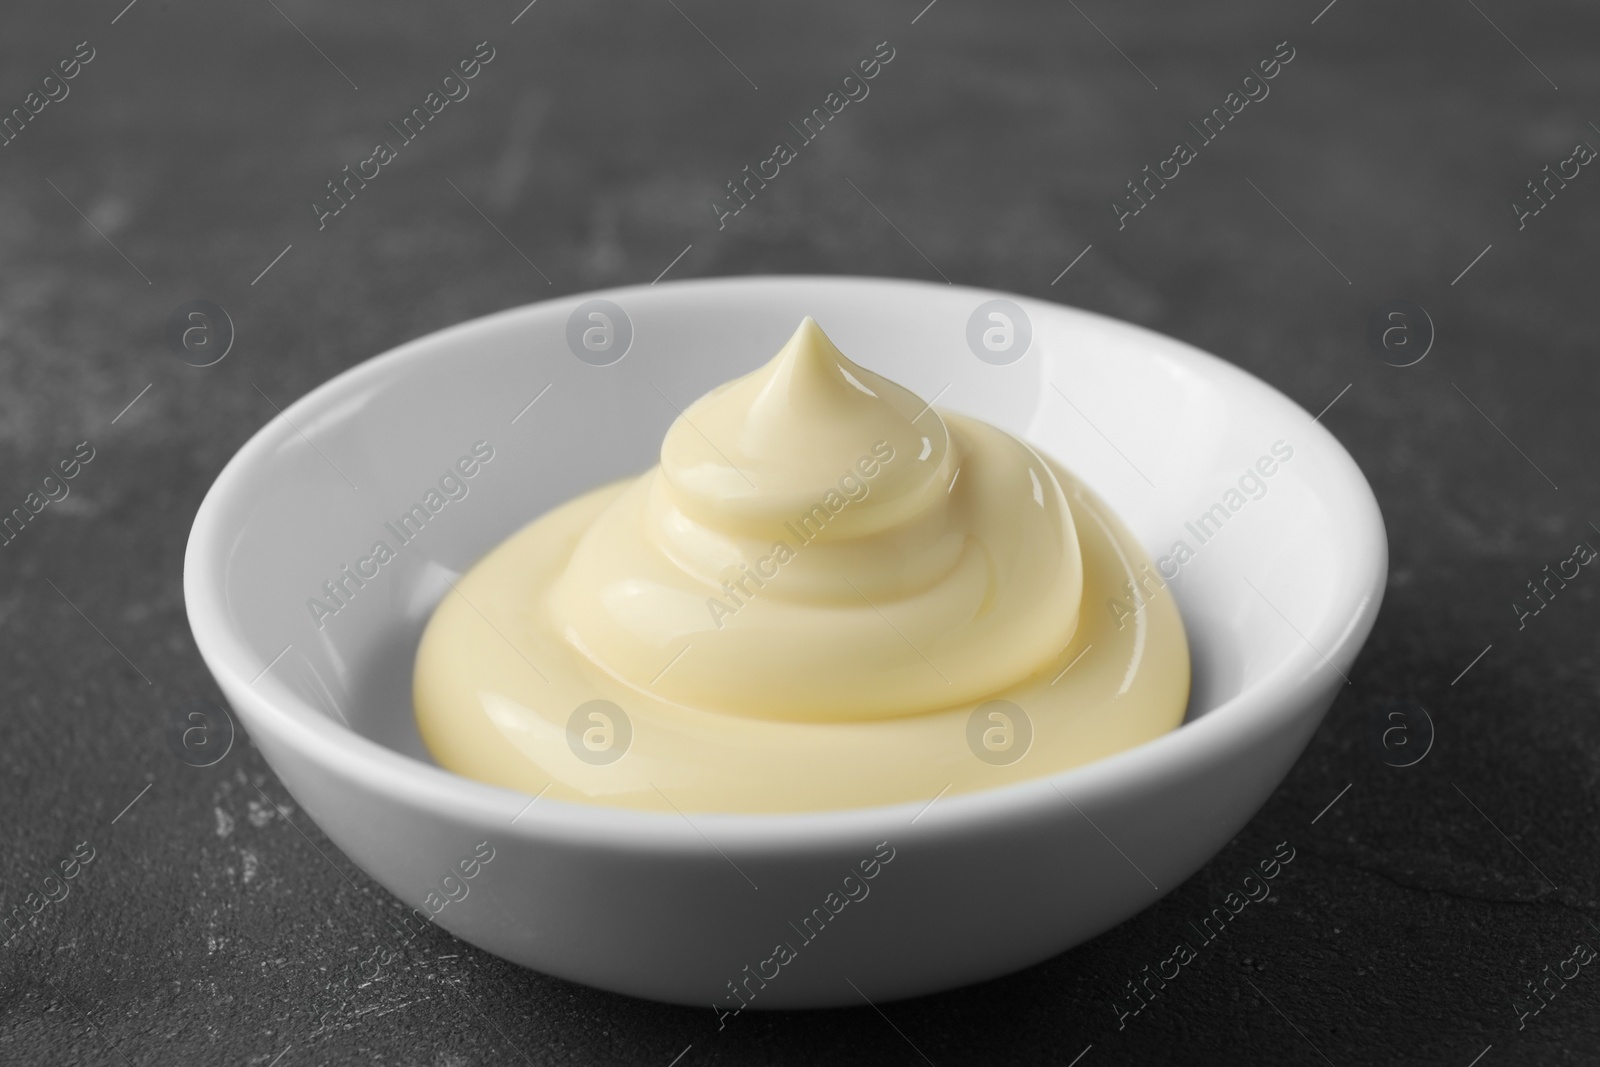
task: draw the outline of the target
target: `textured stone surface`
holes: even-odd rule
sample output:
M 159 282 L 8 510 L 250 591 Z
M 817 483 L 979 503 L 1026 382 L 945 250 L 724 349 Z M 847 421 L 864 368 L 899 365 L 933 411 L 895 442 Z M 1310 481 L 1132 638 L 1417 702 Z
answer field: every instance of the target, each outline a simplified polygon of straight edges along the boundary
M 0 508 L 10 510 L 83 440 L 96 450 L 72 489 L 0 552 L 0 901 L 9 911 L 86 840 L 95 858 L 0 956 L 0 1060 L 9 1063 L 646 1063 L 796 1063 L 1063 1063 L 1185 1063 L 1473 1063 L 1591 1063 L 1600 1058 L 1600 976 L 1589 967 L 1519 1033 L 1512 996 L 1581 940 L 1600 947 L 1596 578 L 1587 571 L 1521 631 L 1511 605 L 1541 569 L 1597 533 L 1593 267 L 1600 175 L 1586 169 L 1520 232 L 1508 202 L 1582 138 L 1598 145 L 1597 11 L 1579 3 L 1265 4 L 825 3 L 787 6 L 551 0 L 441 5 L 235 3 L 101 0 L 7 7 L 0 36 L 0 105 L 10 109 L 84 38 L 96 57 L 0 156 Z M 174 760 L 162 732 L 193 701 L 216 694 L 187 632 L 180 563 L 193 510 L 225 460 L 281 406 L 365 357 L 433 329 L 524 301 L 653 278 L 692 242 L 670 276 L 845 271 L 950 280 L 1055 298 L 1135 321 L 1217 352 L 1319 411 L 1372 479 L 1389 524 L 1393 570 L 1383 614 L 1345 692 L 1288 780 L 1234 843 L 1155 907 L 1082 948 L 1007 979 L 919 1001 L 821 1014 L 744 1015 L 719 1034 L 712 1013 L 636 1002 L 525 972 L 431 931 L 421 950 L 390 959 L 384 918 L 402 910 L 290 808 L 301 835 L 261 800 L 283 791 L 247 741 L 209 770 Z M 720 233 L 707 202 L 884 38 L 898 51 L 873 88 Z M 1253 905 L 1121 1031 L 1111 1002 L 1283 840 L 1298 849 L 1270 904 Z M 308 203 L 485 38 L 495 62 L 320 233 Z M 1106 203 L 1286 39 L 1295 60 L 1120 233 Z M 1402 371 L 1377 360 L 1362 335 L 1371 309 L 1399 295 L 1427 306 L 1439 333 L 1428 359 Z M 200 371 L 175 360 L 162 339 L 168 312 L 193 297 L 225 305 L 239 340 L 222 364 Z M 1438 729 L 1429 758 L 1408 770 L 1385 766 L 1372 744 L 1371 710 L 1389 696 L 1422 701 Z

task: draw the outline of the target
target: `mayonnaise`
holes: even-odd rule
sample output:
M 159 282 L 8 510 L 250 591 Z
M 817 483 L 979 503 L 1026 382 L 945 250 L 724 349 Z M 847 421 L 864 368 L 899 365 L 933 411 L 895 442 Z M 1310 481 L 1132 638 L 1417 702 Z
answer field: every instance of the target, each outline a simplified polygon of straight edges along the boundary
M 937 411 L 905 389 L 849 361 L 808 317 L 772 362 L 691 404 L 665 435 L 660 464 L 640 477 L 592 491 L 534 521 L 481 560 L 439 605 L 418 649 L 414 695 L 421 734 L 440 764 L 470 777 L 570 800 L 697 811 L 799 811 L 910 801 L 1035 777 L 1104 756 L 1173 728 L 1182 718 L 1189 686 L 1188 648 L 1171 598 L 1149 597 L 1134 618 L 1105 609 L 1149 560 L 1116 518 L 1071 475 L 1012 436 L 977 420 Z

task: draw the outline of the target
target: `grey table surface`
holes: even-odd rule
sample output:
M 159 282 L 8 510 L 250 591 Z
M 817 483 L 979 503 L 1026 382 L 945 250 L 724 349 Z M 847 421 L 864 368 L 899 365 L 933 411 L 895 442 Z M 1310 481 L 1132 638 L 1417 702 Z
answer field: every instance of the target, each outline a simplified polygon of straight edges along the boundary
M 94 858 L 0 950 L 0 1062 L 168 1064 L 779 1063 L 1593 1063 L 1600 1059 L 1600 975 L 1585 967 L 1534 1015 L 1524 986 L 1600 936 L 1595 577 L 1585 570 L 1534 616 L 1526 586 L 1597 534 L 1594 242 L 1600 219 L 1600 176 L 1567 159 L 1600 139 L 1600 10 L 1570 2 L 978 3 L 962 0 L 756 5 L 555 0 L 420 4 L 81 0 L 9 5 L 0 18 L 0 108 L 55 95 L 0 152 L 0 510 L 20 505 L 84 441 L 95 458 L 0 554 L 0 903 L 9 915 L 84 841 Z M 227 458 L 281 406 L 358 361 L 420 334 L 510 305 L 654 278 L 761 273 L 865 273 L 977 284 L 1071 303 L 1152 327 L 1222 355 L 1321 415 L 1371 479 L 1389 526 L 1388 600 L 1347 687 L 1288 779 L 1232 845 L 1152 908 L 1086 945 L 1011 977 L 921 1000 L 826 1013 L 748 1014 L 720 1033 L 713 1014 L 600 993 L 520 969 L 432 930 L 423 955 L 384 969 L 371 962 L 400 903 L 356 869 L 301 815 L 303 835 L 259 799 L 278 782 L 246 738 L 220 764 L 199 770 L 175 760 L 164 734 L 193 702 L 217 697 L 185 620 L 180 578 L 186 532 L 201 497 Z M 1298 850 L 1268 905 L 1252 908 L 1147 1008 L 1118 1028 L 1119 992 L 1281 840 Z M 781 179 L 721 230 L 710 202 L 882 40 L 896 58 Z M 496 52 L 471 89 L 322 230 L 310 203 L 480 40 Z M 1109 203 L 1285 41 L 1294 60 L 1122 229 Z M 172 309 L 199 297 L 226 307 L 238 336 L 226 360 L 202 370 L 178 360 L 163 336 Z M 1438 336 L 1424 361 L 1397 369 L 1366 341 L 1368 318 L 1393 297 L 1426 307 Z M 1428 708 L 1436 736 L 1426 759 L 1406 768 L 1376 742 L 1373 714 L 1398 700 Z M 1529 183 L 1549 166 L 1579 169 L 1535 215 Z M 76 51 L 93 56 L 68 83 L 41 80 Z

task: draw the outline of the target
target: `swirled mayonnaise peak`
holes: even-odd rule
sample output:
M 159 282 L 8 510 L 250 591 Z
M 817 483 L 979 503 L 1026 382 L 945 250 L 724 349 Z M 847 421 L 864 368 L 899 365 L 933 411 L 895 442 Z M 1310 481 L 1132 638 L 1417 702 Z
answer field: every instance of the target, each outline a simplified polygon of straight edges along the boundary
M 849 720 L 901 715 L 952 705 L 998 690 L 1030 674 L 1065 645 L 1077 626 L 1083 574 L 1073 519 L 1055 475 L 1030 447 L 995 428 L 967 419 L 946 419 L 911 392 L 849 361 L 808 316 L 773 360 L 753 373 L 714 390 L 684 411 L 665 436 L 660 466 L 625 491 L 584 534 L 550 597 L 550 609 L 570 642 L 599 666 L 633 686 L 688 706 L 733 714 L 797 720 Z
M 439 764 L 466 776 L 553 799 L 673 812 L 795 812 L 913 802 L 1035 778 L 1109 755 L 1176 727 L 1189 692 L 1189 657 L 1177 606 L 1150 581 L 1150 559 L 1113 512 L 1066 468 L 991 425 L 933 407 L 844 357 L 809 317 L 771 362 L 697 400 L 669 428 L 656 466 L 638 476 L 593 489 L 533 520 L 473 565 L 436 607 L 417 650 L 413 694 L 420 737 Z

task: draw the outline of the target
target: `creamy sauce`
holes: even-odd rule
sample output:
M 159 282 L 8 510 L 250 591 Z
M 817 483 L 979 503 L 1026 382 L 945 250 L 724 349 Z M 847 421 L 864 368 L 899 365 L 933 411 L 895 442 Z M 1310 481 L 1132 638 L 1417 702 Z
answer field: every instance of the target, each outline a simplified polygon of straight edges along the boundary
M 915 801 L 1033 778 L 1109 755 L 1176 727 L 1187 703 L 1190 664 L 1178 612 L 1168 596 L 1148 597 L 1134 618 L 1105 609 L 1149 560 L 1116 517 L 1066 470 L 994 426 L 934 409 L 907 390 L 847 360 L 808 317 L 771 363 L 704 396 L 674 421 L 652 471 L 580 496 L 523 528 L 473 567 L 436 609 L 417 654 L 414 701 L 423 738 L 441 765 L 470 777 L 559 799 L 663 810 L 749 812 L 804 811 Z

